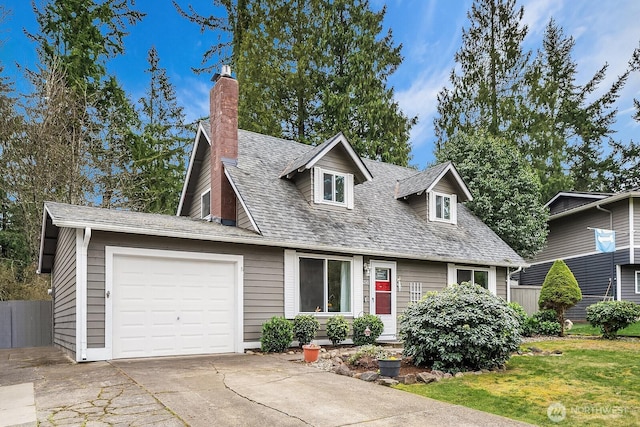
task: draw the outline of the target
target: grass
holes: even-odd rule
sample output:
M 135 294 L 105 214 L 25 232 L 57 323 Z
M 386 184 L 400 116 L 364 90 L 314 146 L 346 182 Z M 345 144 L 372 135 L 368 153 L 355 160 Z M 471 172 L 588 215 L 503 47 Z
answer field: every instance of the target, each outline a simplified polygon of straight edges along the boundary
M 570 331 L 567 331 L 567 334 L 572 335 L 601 335 L 601 331 L 597 328 L 592 326 L 588 323 L 575 323 Z M 618 331 L 618 335 L 625 336 L 633 336 L 640 337 L 640 322 L 636 322 L 628 327 Z
M 562 350 L 563 356 L 515 356 L 508 362 L 506 372 L 464 376 L 431 384 L 399 385 L 400 389 L 431 398 L 477 409 L 534 424 L 546 426 L 564 425 L 579 426 L 625 426 L 640 425 L 640 340 L 571 339 L 565 340 L 537 342 L 523 346 L 535 346 L 543 350 Z M 547 408 L 557 401 L 566 407 L 566 418 L 558 423 L 553 423 L 547 415 Z

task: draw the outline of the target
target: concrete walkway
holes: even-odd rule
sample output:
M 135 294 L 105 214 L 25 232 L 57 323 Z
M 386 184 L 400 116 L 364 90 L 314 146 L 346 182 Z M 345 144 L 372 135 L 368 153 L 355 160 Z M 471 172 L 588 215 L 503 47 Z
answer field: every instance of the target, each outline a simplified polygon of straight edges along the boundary
M 526 424 L 463 407 L 444 403 L 381 386 L 319 370 L 301 363 L 294 363 L 281 356 L 229 355 L 126 360 L 77 364 L 69 362 L 56 350 L 49 348 L 51 362 L 38 365 L 20 362 L 15 350 L 0 350 L 0 393 L 7 386 L 29 382 L 34 383 L 37 418 L 41 426 L 70 425 L 104 426 L 108 425 L 215 426 L 339 426 L 352 425 L 375 426 L 521 426 Z M 22 355 L 28 358 L 28 351 L 45 352 L 37 349 L 21 349 Z

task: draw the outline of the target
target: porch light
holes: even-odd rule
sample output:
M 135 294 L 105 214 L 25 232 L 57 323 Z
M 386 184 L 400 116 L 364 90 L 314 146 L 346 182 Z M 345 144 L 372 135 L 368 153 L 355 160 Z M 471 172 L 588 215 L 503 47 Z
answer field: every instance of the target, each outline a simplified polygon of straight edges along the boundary
M 365 330 L 364 329 L 364 334 L 367 338 L 368 337 L 371 335 L 371 331 L 369 327 L 367 326 Z

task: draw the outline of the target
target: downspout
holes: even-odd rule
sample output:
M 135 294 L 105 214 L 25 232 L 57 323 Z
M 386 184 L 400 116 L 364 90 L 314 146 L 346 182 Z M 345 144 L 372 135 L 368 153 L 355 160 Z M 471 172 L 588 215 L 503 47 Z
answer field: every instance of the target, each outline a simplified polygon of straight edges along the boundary
M 509 272 L 509 267 L 507 267 L 507 302 L 510 303 L 511 301 L 511 277 L 512 275 L 520 272 L 523 270 L 522 265 L 512 272 Z
M 81 353 L 81 360 L 86 360 L 87 356 L 87 315 L 88 271 L 87 263 L 88 257 L 88 248 L 92 231 L 90 227 L 86 227 L 84 231 L 81 256 L 81 282 L 79 288 L 81 291 L 80 299 L 81 313 L 80 319 L 81 337 L 80 349 Z
M 609 288 L 611 288 L 613 294 L 613 290 L 615 271 L 615 251 L 611 253 L 611 274 L 609 284 Z M 597 207 L 596 208 L 601 211 L 609 214 L 610 218 L 610 228 L 609 228 L 613 233 L 613 215 L 612 211 L 602 208 L 599 204 L 595 206 Z M 608 296 L 607 294 L 605 297 Z

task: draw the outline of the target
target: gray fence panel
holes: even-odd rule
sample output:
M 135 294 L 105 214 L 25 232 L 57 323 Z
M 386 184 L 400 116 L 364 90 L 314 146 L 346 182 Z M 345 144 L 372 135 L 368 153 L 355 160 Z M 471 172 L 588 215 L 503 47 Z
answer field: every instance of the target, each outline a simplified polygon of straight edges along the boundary
M 47 346 L 52 344 L 52 301 L 6 301 L 0 303 L 0 348 L 13 348 Z
M 512 286 L 511 289 L 511 301 L 519 303 L 529 315 L 531 315 L 539 311 L 538 304 L 540 294 L 541 286 Z

